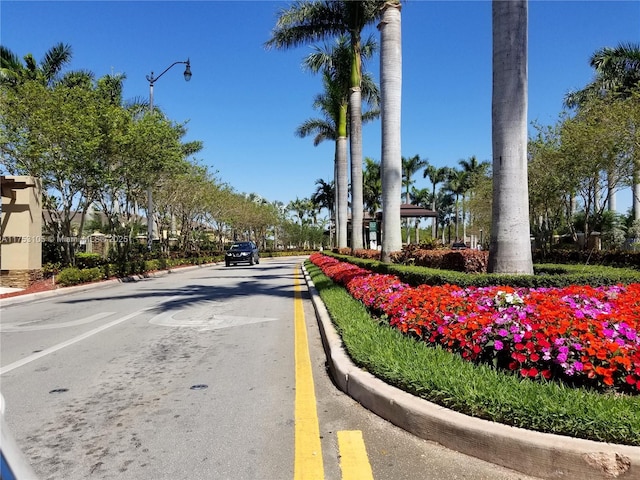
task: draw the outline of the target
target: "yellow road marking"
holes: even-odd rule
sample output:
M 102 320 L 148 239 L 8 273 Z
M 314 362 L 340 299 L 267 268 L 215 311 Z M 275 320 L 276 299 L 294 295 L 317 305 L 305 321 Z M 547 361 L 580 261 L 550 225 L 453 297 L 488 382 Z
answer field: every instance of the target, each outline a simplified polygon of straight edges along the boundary
M 301 292 L 299 267 L 296 267 L 294 275 L 294 312 L 295 334 L 295 363 L 296 385 L 295 410 L 295 437 L 294 480 L 324 480 L 324 472 L 315 394 L 304 313 Z
M 373 480 L 372 470 L 370 465 L 361 431 L 338 431 L 337 433 L 340 456 L 340 464 L 342 472 L 342 480 Z

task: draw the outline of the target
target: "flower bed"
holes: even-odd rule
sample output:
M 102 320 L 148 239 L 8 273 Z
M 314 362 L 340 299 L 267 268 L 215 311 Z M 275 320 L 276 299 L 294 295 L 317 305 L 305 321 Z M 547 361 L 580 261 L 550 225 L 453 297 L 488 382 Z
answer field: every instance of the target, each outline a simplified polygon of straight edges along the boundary
M 463 288 L 451 285 L 411 287 L 392 275 L 380 275 L 322 254 L 313 254 L 309 259 L 332 280 L 345 286 L 352 296 L 361 301 L 375 314 L 387 319 L 390 325 L 430 344 L 439 345 L 471 361 L 492 363 L 498 368 L 514 371 L 523 377 L 561 380 L 571 385 L 593 387 L 635 394 L 640 393 L 640 284 L 620 285 L 604 287 L 579 286 L 529 289 L 500 286 Z

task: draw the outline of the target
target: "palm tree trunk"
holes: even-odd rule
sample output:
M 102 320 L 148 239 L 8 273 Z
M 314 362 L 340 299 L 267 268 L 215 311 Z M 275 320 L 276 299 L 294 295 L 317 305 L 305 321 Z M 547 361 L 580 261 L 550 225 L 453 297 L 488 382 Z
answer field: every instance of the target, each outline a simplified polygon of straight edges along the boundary
M 530 236 L 527 172 L 527 93 L 528 83 L 527 60 L 527 31 L 528 0 L 493 0 L 492 7 L 493 39 L 492 143 L 493 147 L 493 196 L 491 240 L 489 254 L 488 271 L 498 273 L 514 273 L 533 274 Z
M 347 248 L 348 197 L 347 154 L 347 138 L 340 136 L 336 142 L 336 168 L 337 172 L 336 187 L 338 197 L 337 208 L 337 238 L 338 248 Z
M 381 260 L 387 263 L 391 262 L 391 253 L 402 249 L 400 207 L 402 182 L 401 137 L 401 101 L 402 79 L 401 22 L 401 6 L 399 0 L 384 3 L 381 22 L 378 27 L 381 33 L 380 68 L 381 101 L 382 148 L 381 154 L 382 188 L 382 206 L 383 210 L 382 229 L 382 243 Z
M 363 203 L 362 154 L 362 124 L 361 101 L 361 91 L 359 86 L 351 88 L 349 98 L 350 120 L 350 146 L 351 168 L 351 212 L 352 222 L 351 245 L 352 251 L 363 249 L 363 213 L 364 207 Z
M 632 191 L 633 196 L 632 203 L 633 220 L 640 220 L 640 158 L 634 160 L 633 180 Z

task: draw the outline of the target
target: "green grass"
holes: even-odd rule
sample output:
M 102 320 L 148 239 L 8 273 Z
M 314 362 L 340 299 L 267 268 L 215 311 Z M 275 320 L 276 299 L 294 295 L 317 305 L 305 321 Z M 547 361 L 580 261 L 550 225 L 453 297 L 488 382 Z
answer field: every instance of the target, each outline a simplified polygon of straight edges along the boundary
M 427 400 L 468 415 L 533 430 L 599 441 L 640 446 L 640 397 L 598 393 L 584 389 L 573 388 L 554 382 L 536 382 L 494 370 L 490 366 L 476 365 L 440 348 L 433 348 L 406 336 L 371 317 L 364 305 L 351 297 L 345 289 L 335 284 L 309 261 L 305 265 L 352 360 L 358 365 L 389 384 Z

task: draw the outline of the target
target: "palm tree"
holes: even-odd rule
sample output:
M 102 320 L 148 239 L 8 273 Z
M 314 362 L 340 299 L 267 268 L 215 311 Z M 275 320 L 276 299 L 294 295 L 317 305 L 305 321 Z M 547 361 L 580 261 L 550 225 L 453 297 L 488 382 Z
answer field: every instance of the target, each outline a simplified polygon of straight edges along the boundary
M 420 206 L 424 208 L 429 208 L 431 203 L 434 201 L 429 190 L 425 188 L 419 189 L 413 188 L 411 195 L 413 199 L 414 204 Z M 418 245 L 420 241 L 419 234 L 419 230 L 420 218 L 416 216 L 415 221 L 415 241 Z
M 460 196 L 464 197 L 465 192 L 467 191 L 468 179 L 468 175 L 463 170 L 449 169 L 447 181 L 445 187 L 445 189 L 453 195 L 455 199 L 455 241 L 459 241 L 459 223 L 460 217 L 459 212 L 460 200 Z
M 475 186 L 482 176 L 485 175 L 490 166 L 490 165 L 487 161 L 479 162 L 475 156 L 471 156 L 468 160 L 462 159 L 458 162 L 467 176 L 467 182 L 465 194 L 469 191 L 469 200 L 472 200 Z M 464 195 L 462 200 L 463 214 L 462 212 L 463 220 L 463 238 L 466 238 L 466 224 L 465 220 L 466 216 L 465 199 Z M 469 219 L 469 223 L 472 224 L 472 219 L 470 214 Z
M 446 181 L 449 175 L 449 167 L 436 167 L 433 165 L 427 165 L 423 173 L 423 179 L 428 177 L 432 185 L 432 199 L 431 210 L 436 210 L 436 187 L 438 184 Z M 437 218 L 433 218 L 432 225 L 432 238 L 437 238 Z
M 381 207 L 382 186 L 381 177 L 381 168 L 379 163 L 369 157 L 365 157 L 364 161 L 363 178 L 363 198 L 366 211 L 373 217 Z
M 605 47 L 595 52 L 590 59 L 590 66 L 596 70 L 596 78 L 583 89 L 567 94 L 565 98 L 565 104 L 569 107 L 578 107 L 585 104 L 590 97 L 611 95 L 623 98 L 627 98 L 640 89 L 640 44 L 626 43 L 620 43 L 616 48 Z
M 489 253 L 488 271 L 496 273 L 512 273 L 533 274 L 533 269 L 530 239 L 527 168 L 527 93 L 528 79 L 527 64 L 528 0 L 493 0 L 492 7 L 493 54 L 492 131 L 493 159 L 493 189 L 492 224 Z
M 410 204 L 410 187 L 416 182 L 411 179 L 415 173 L 428 164 L 427 160 L 420 159 L 420 155 L 415 155 L 412 157 L 407 158 L 405 157 L 401 157 L 402 169 L 402 182 L 405 188 L 405 203 Z
M 330 219 L 334 216 L 335 194 L 335 181 L 327 182 L 322 179 L 317 179 L 315 183 L 317 186 L 316 190 L 312 195 L 310 199 L 312 203 L 317 209 L 326 208 L 329 212 Z M 330 245 L 333 245 L 333 228 L 330 226 Z
M 71 61 L 72 53 L 72 49 L 68 44 L 64 44 L 60 42 L 49 49 L 45 54 L 40 63 L 36 62 L 32 54 L 24 55 L 24 66 L 18 56 L 9 49 L 4 46 L 0 46 L 0 82 L 6 84 L 15 86 L 27 80 L 36 80 L 47 86 L 51 86 L 57 80 L 62 68 Z
M 334 208 L 334 181 L 328 182 L 322 179 L 317 179 L 315 183 L 317 186 L 316 191 L 312 194 L 311 199 L 312 203 L 316 206 L 320 208 L 326 208 L 332 216 Z
M 285 49 L 319 41 L 331 37 L 346 35 L 350 37 L 351 56 L 351 77 L 349 97 L 351 176 L 352 222 L 352 250 L 363 248 L 362 147 L 361 83 L 362 79 L 361 68 L 362 61 L 361 52 L 361 33 L 365 26 L 376 20 L 380 14 L 380 2 L 371 0 L 349 1 L 314 0 L 310 2 L 296 2 L 289 9 L 281 11 L 270 40 L 266 42 L 266 46 Z
M 400 212 L 402 181 L 401 143 L 401 119 L 402 65 L 401 34 L 401 7 L 400 0 L 389 0 L 383 3 L 381 21 L 378 27 L 381 36 L 380 73 L 381 92 L 382 148 L 381 164 L 382 172 L 382 238 L 381 261 L 391 263 L 391 253 L 402 249 L 401 222 Z
M 342 99 L 343 95 L 328 72 L 323 72 L 323 82 L 325 86 L 325 92 L 317 96 L 313 106 L 323 112 L 324 118 L 308 119 L 296 129 L 296 135 L 303 138 L 314 133 L 314 146 L 318 145 L 325 140 L 335 140 L 334 163 L 335 201 L 336 209 L 335 213 L 337 244 L 338 248 L 345 248 L 347 244 L 348 199 L 347 152 L 347 108 Z
M 314 52 L 305 58 L 303 65 L 314 73 L 322 71 L 325 88 L 325 93 L 317 98 L 313 106 L 325 111 L 325 119 L 301 126 L 296 133 L 301 137 L 314 131 L 324 136 L 316 136 L 316 140 L 331 138 L 336 140 L 335 169 L 337 216 L 338 247 L 342 248 L 347 246 L 348 199 L 347 148 L 346 144 L 349 127 L 347 115 L 350 78 L 351 50 L 345 37 L 340 37 L 334 46 L 321 48 L 316 47 Z M 373 109 L 363 114 L 363 123 L 378 117 L 379 112 L 376 108 L 379 100 L 379 90 L 370 74 L 364 73 L 362 80 L 362 91 L 364 99 Z M 364 59 L 371 58 L 377 46 L 371 37 L 363 44 L 361 52 Z M 316 146 L 319 141 L 314 141 Z
M 410 188 L 414 182 L 412 178 L 415 173 L 422 168 L 427 165 L 427 161 L 420 159 L 419 155 L 415 155 L 412 157 L 407 158 L 405 157 L 401 157 L 402 169 L 402 182 L 405 188 L 405 204 L 411 204 L 410 193 Z M 407 243 L 410 243 L 409 232 L 410 219 L 407 218 L 406 222 L 407 230 Z

